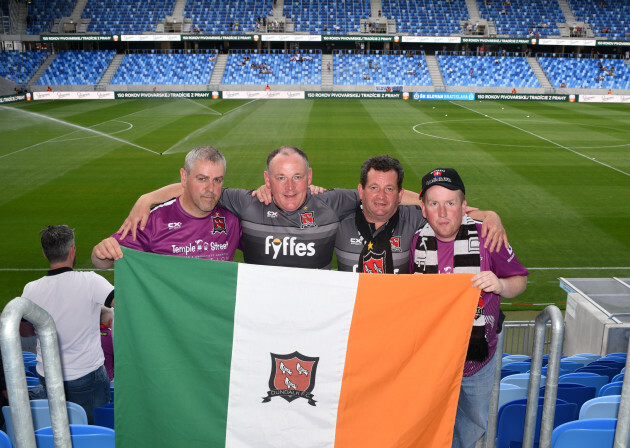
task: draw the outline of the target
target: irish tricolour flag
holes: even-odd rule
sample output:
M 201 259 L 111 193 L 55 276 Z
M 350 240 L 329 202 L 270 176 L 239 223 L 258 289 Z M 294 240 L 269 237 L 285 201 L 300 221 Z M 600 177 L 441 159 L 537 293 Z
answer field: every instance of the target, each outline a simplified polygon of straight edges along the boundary
M 470 275 L 373 275 L 251 265 L 155 255 L 126 250 L 122 259 L 116 262 L 115 380 L 116 448 L 161 447 L 397 447 L 450 447 L 464 359 L 479 293 L 470 287 Z

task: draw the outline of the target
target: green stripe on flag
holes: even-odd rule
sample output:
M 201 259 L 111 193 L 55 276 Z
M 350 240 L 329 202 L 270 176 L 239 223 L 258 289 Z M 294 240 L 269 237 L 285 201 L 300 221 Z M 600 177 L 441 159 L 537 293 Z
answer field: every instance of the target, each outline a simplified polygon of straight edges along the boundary
M 196 446 L 225 447 L 225 432 L 227 416 L 236 288 L 238 264 L 230 262 L 210 261 L 145 253 L 123 248 L 124 257 L 115 263 L 115 388 L 116 448 Z M 186 278 L 205 280 L 187 282 Z

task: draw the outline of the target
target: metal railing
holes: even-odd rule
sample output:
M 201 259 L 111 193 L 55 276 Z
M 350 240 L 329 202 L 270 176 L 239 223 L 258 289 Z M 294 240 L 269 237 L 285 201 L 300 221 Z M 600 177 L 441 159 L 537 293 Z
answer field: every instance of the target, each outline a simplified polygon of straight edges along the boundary
M 3 356 L 3 363 L 17 448 L 36 448 L 33 423 L 26 380 L 19 327 L 22 319 L 29 321 L 35 326 L 40 342 L 44 367 L 46 374 L 46 384 L 49 402 L 54 443 L 56 447 L 65 448 L 71 448 L 71 442 L 62 371 L 56 328 L 53 318 L 44 310 L 28 299 L 19 297 L 14 299 L 6 305 L 0 318 L 0 346 Z

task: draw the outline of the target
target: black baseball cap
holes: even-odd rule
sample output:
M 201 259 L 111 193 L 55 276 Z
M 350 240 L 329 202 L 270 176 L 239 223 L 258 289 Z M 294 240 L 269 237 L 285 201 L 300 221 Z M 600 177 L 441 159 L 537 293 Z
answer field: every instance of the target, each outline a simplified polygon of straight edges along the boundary
M 435 169 L 426 174 L 422 179 L 422 189 L 419 196 L 422 197 L 426 190 L 432 186 L 439 185 L 452 190 L 461 190 L 465 195 L 465 189 L 463 181 L 455 169 L 451 168 L 443 168 L 439 169 Z

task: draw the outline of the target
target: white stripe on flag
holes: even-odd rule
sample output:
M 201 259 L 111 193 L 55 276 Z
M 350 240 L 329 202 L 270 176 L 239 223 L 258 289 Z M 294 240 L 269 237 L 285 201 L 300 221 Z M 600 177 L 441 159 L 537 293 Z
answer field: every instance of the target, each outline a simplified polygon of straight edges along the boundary
M 359 278 L 359 274 L 239 264 L 228 414 L 226 447 L 251 447 L 264 440 L 265 446 L 287 447 L 292 446 L 329 447 L 334 445 L 337 411 L 349 332 Z M 270 401 L 262 402 L 267 395 L 272 367 L 271 353 L 285 355 L 296 351 L 305 356 L 319 358 L 313 393 L 314 407 L 303 396 L 290 402 L 279 396 L 272 397 Z

